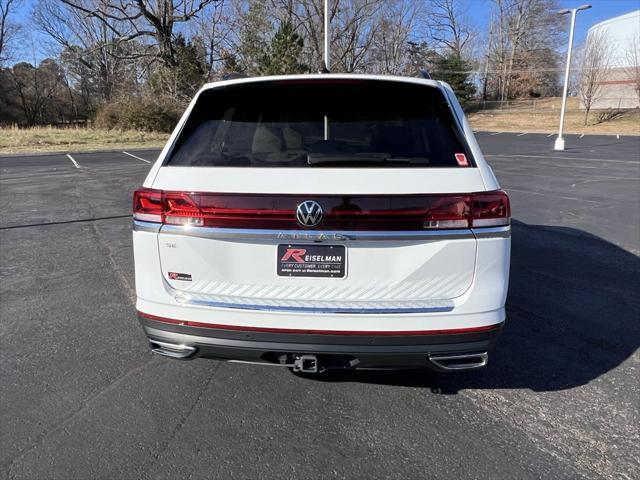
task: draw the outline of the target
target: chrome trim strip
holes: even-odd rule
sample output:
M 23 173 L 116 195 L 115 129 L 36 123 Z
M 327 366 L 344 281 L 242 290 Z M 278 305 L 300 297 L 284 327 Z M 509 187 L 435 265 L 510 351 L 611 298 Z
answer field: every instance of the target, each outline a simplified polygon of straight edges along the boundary
M 262 305 L 248 304 L 230 303 L 199 299 L 184 299 L 181 303 L 184 305 L 194 305 L 221 308 L 246 310 L 274 312 L 312 313 L 323 314 L 393 314 L 416 313 L 425 313 L 448 312 L 454 309 L 453 305 L 446 305 L 426 307 L 406 307 L 372 308 L 326 307 L 308 307 L 277 305 Z
M 286 241 L 312 241 L 316 242 L 329 241 L 372 240 L 436 240 L 474 238 L 511 238 L 511 226 L 506 226 L 451 230 L 399 231 L 316 231 L 294 230 L 286 231 L 266 229 L 243 229 L 200 227 L 194 227 L 178 225 L 163 225 L 156 223 L 133 220 L 133 231 L 174 234 L 203 238 L 230 240 L 237 239 L 272 239 Z
M 154 233 L 159 233 L 162 225 L 158 223 L 151 222 L 147 222 L 133 219 L 132 223 L 132 227 L 133 231 L 138 231 Z
M 476 239 L 493 238 L 511 238 L 511 226 L 501 226 L 499 227 L 493 227 L 473 228 L 472 231 Z
M 230 240 L 238 239 L 249 240 L 279 240 L 283 242 L 292 241 L 312 241 L 316 242 L 329 241 L 398 240 L 439 240 L 452 239 L 475 238 L 473 232 L 468 229 L 460 229 L 412 231 L 350 231 L 316 230 L 312 231 L 298 230 L 252 229 L 219 228 L 209 227 L 197 227 L 177 225 L 163 225 L 160 232 L 162 233 L 213 239 Z

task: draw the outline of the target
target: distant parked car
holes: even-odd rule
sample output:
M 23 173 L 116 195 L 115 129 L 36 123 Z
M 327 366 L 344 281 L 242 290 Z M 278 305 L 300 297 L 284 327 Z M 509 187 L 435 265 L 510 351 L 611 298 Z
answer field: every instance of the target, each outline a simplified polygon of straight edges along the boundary
M 206 85 L 193 100 L 143 185 L 133 197 L 133 228 L 138 316 L 154 352 L 172 358 L 208 357 L 222 360 L 285 366 L 304 373 L 334 368 L 430 368 L 442 371 L 467 370 L 484 366 L 504 322 L 510 252 L 510 203 L 485 160 L 451 88 L 442 82 L 414 78 L 325 74 L 236 79 Z

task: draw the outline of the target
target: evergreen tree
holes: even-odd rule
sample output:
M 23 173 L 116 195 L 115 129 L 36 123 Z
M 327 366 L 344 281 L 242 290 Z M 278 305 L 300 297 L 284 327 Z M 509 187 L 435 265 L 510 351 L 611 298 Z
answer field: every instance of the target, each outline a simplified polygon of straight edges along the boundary
M 150 94 L 154 97 L 163 99 L 174 103 L 186 105 L 193 96 L 206 80 L 207 69 L 203 60 L 204 55 L 197 43 L 186 39 L 180 33 L 173 42 L 176 54 L 176 64 L 170 68 L 161 64 L 155 66 L 150 76 L 144 92 L 146 94 Z
M 176 66 L 171 70 L 177 82 L 177 87 L 178 93 L 188 98 L 192 97 L 202 85 L 206 78 L 206 66 L 203 61 L 204 53 L 201 46 L 196 41 L 188 40 L 180 33 L 174 41 L 174 46 L 176 54 Z
M 304 45 L 303 39 L 297 34 L 293 25 L 290 21 L 283 21 L 275 34 L 267 51 L 263 56 L 260 62 L 259 70 L 261 74 L 266 75 L 294 74 L 299 73 L 305 73 L 309 70 L 307 66 L 300 62 L 300 59 Z
M 468 63 L 457 54 L 453 52 L 439 55 L 433 60 L 433 65 L 431 75 L 433 79 L 445 81 L 451 86 L 463 107 L 472 100 L 476 92 L 476 88 L 470 79 L 470 75 L 468 72 L 470 68 Z
M 237 75 L 242 73 L 242 69 L 238 61 L 236 56 L 231 52 L 222 48 L 220 55 L 222 64 L 219 72 L 219 76 L 223 79 L 225 79 L 225 77 Z
M 263 60 L 269 47 L 267 40 L 266 40 L 272 31 L 273 27 L 269 20 L 266 0 L 253 0 L 246 12 L 240 17 L 240 28 L 238 48 L 236 52 L 238 62 L 241 70 L 251 77 L 259 74 L 262 67 Z

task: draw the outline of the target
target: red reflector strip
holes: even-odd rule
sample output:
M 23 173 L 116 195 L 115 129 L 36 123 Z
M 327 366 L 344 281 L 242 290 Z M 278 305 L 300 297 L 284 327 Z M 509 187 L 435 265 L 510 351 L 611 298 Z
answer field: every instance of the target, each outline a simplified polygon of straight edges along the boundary
M 318 334 L 322 335 L 381 336 L 436 335 L 444 335 L 485 332 L 500 329 L 504 322 L 497 324 L 484 326 L 454 329 L 394 331 L 355 331 L 300 329 L 274 328 L 215 324 L 175 319 L 157 316 L 138 311 L 138 315 L 147 319 L 164 323 L 194 327 L 225 330 L 246 331 L 269 333 L 298 334 Z

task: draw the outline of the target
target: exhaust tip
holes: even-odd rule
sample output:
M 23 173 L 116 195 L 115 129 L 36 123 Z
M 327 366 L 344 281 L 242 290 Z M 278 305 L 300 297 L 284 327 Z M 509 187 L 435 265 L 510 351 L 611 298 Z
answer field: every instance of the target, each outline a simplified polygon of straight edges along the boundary
M 192 346 L 171 343 L 154 340 L 149 340 L 152 353 L 175 359 L 186 359 L 192 357 L 197 352 L 197 348 Z
M 482 353 L 458 354 L 430 354 L 428 357 L 429 362 L 437 369 L 444 372 L 463 371 L 478 369 L 487 365 L 488 361 L 488 352 L 480 352 Z

